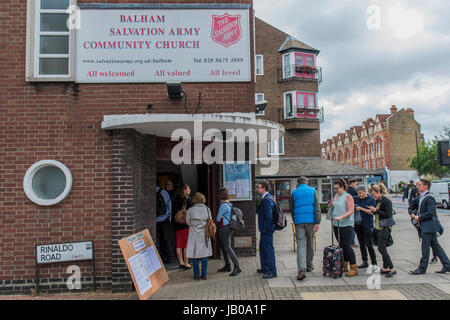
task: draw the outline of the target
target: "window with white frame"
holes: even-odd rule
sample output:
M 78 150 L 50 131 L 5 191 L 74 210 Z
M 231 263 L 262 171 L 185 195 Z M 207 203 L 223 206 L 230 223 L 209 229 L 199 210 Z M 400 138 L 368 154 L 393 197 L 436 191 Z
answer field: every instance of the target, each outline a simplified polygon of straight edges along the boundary
M 284 53 L 282 62 L 283 66 L 283 78 L 287 78 L 292 77 L 294 73 L 291 61 L 291 55 L 289 54 L 285 54 Z
M 293 97 L 293 93 L 291 92 L 289 92 L 284 94 L 284 98 L 285 114 L 285 118 L 290 118 L 294 117 L 294 112 Z
M 284 155 L 284 137 L 285 136 L 281 137 L 277 140 L 269 142 L 268 143 L 268 154 L 271 155 Z
M 264 100 L 264 93 L 256 93 L 255 96 L 255 104 L 259 102 L 265 101 Z M 256 115 L 265 115 L 265 110 L 263 111 L 257 112 Z
M 256 55 L 255 60 L 255 74 L 258 75 L 264 75 L 263 55 Z
M 71 5 L 76 5 L 76 0 L 28 0 L 28 18 L 27 68 L 27 79 L 31 80 L 45 79 L 70 80 L 73 71 L 71 65 L 73 60 L 71 56 L 73 49 L 74 31 L 69 30 L 68 25 L 69 16 L 68 9 Z

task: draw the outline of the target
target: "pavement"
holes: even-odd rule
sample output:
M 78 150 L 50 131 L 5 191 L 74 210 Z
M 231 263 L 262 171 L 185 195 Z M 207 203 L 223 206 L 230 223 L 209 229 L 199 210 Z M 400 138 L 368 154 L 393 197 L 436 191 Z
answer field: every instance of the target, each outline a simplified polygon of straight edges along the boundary
M 302 281 L 296 280 L 297 270 L 290 216 L 288 214 L 288 225 L 285 229 L 275 232 L 274 237 L 278 277 L 266 280 L 255 272 L 259 266 L 259 257 L 239 257 L 242 273 L 234 277 L 229 277 L 227 273 L 216 273 L 223 265 L 222 260 L 210 260 L 208 266 L 208 279 L 194 281 L 192 270 L 184 270 L 169 268 L 168 272 L 170 280 L 156 293 L 149 299 L 154 300 L 322 300 L 450 300 L 450 274 L 436 274 L 442 267 L 441 263 L 430 264 L 426 274 L 413 276 L 408 272 L 417 268 L 421 256 L 420 245 L 416 231 L 410 223 L 407 207 L 398 197 L 393 197 L 396 224 L 393 230 L 394 245 L 387 248 L 398 274 L 388 278 L 364 268 L 358 276 L 333 279 L 322 275 L 322 252 L 324 247 L 331 244 L 331 230 L 330 221 L 326 220 L 324 215 L 318 232 L 314 262 L 315 269 Z M 40 295 L 39 297 L 23 296 L 0 296 L 1 300 L 15 299 L 70 300 L 135 300 L 139 297 L 133 292 L 114 294 L 107 292 L 91 292 L 93 293 Z M 450 230 L 450 210 L 438 209 L 438 216 L 445 230 Z M 448 255 L 450 255 L 450 231 L 446 231 L 438 240 Z M 354 248 L 358 264 L 362 262 L 359 248 Z M 382 265 L 381 256 L 376 249 L 378 261 Z

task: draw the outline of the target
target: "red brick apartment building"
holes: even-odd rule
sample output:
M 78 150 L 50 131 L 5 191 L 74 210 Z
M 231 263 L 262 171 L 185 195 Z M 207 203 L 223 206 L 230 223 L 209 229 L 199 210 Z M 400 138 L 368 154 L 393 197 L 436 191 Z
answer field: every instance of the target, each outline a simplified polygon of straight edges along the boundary
M 319 50 L 308 45 L 288 34 L 261 20 L 256 17 L 256 72 L 255 101 L 267 101 L 266 111 L 257 114 L 258 117 L 278 122 L 284 126 L 286 134 L 277 141 L 269 143 L 269 154 L 278 156 L 280 169 L 275 174 L 262 174 L 261 169 L 262 165 L 257 165 L 256 173 L 257 179 L 267 179 L 271 184 L 271 188 L 276 198 L 281 204 L 285 212 L 289 212 L 289 198 L 292 190 L 296 188 L 297 178 L 301 175 L 309 177 L 311 185 L 317 188 L 322 202 L 330 201 L 333 194 L 332 186 L 333 181 L 341 177 L 358 177 L 362 183 L 367 183 L 367 178 L 375 173 L 367 170 L 362 170 L 322 159 L 321 154 L 320 131 L 320 124 L 324 122 L 324 108 L 320 105 L 319 96 L 319 86 L 322 81 L 322 69 L 318 63 Z
M 391 170 L 393 175 L 389 185 L 395 186 L 400 180 L 404 181 L 416 177 L 414 170 L 409 167 L 408 158 L 413 158 L 416 154 L 416 146 L 424 141 L 420 129 L 420 125 L 414 118 L 414 110 L 410 108 L 398 110 L 396 106 L 392 105 L 390 109 L 390 114 L 376 114 L 375 119 L 369 118 L 364 121 L 358 126 L 353 126 L 345 131 L 322 143 L 322 157 L 325 159 L 342 163 L 362 168 L 380 170 L 387 168 L 388 174 Z
M 117 243 L 120 239 L 147 227 L 155 239 L 155 189 L 170 177 L 176 183 L 189 183 L 193 192 L 203 191 L 215 217 L 218 208 L 217 191 L 224 183 L 223 165 L 200 160 L 192 164 L 175 164 L 171 159 L 172 147 L 179 142 L 170 140 L 173 130 L 180 128 L 194 135 L 193 121 L 203 121 L 203 129 L 274 128 L 283 131 L 283 127 L 270 121 L 255 118 L 254 94 L 255 90 L 253 31 L 254 21 L 252 0 L 135 1 L 117 0 L 4 0 L 0 4 L 2 30 L 0 95 L 2 111 L 0 123 L 0 294 L 27 293 L 38 284 L 41 291 L 66 291 L 67 265 L 76 263 L 81 269 L 81 282 L 84 289 L 92 288 L 94 280 L 92 261 L 61 262 L 37 265 L 36 245 L 92 241 L 95 255 L 95 279 L 97 287 L 117 291 L 131 289 L 131 279 Z M 234 244 L 240 255 L 256 255 L 256 243 L 254 190 L 250 189 L 249 199 L 235 202 L 245 213 L 246 229 L 236 234 Z M 318 139 L 318 120 L 308 121 L 312 136 Z M 317 91 L 317 82 L 306 83 L 304 90 Z M 251 164 L 249 186 L 254 184 L 255 166 Z M 77 5 L 79 9 L 67 14 L 68 5 Z M 208 143 L 200 142 L 200 153 Z M 320 147 L 313 152 L 320 156 Z M 218 255 L 216 243 L 213 254 Z M 299 125 L 295 119 L 291 126 Z

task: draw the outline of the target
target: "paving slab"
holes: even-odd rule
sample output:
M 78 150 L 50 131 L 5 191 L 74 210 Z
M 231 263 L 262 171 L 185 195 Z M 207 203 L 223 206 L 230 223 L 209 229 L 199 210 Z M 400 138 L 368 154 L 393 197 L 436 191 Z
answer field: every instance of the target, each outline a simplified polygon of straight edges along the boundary
M 370 290 L 366 291 L 353 291 L 331 292 L 325 292 L 301 293 L 302 298 L 305 300 L 408 300 L 405 296 L 397 290 Z

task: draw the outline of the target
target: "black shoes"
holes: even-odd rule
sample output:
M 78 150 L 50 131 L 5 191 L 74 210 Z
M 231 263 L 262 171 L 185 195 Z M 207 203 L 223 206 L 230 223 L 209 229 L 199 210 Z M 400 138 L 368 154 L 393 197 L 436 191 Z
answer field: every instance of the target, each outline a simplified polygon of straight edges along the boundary
M 362 264 L 358 266 L 358 269 L 368 268 L 369 266 L 367 261 L 363 261 L 363 263 Z
M 416 270 L 412 271 L 410 271 L 410 274 L 415 275 L 425 274 L 426 273 L 423 269 L 417 268 Z
M 448 272 L 450 272 L 450 268 L 446 268 L 444 266 L 441 270 L 437 271 L 434 271 L 439 274 L 444 274 Z
M 203 280 L 207 280 L 207 276 L 201 276 L 202 281 Z
M 263 279 L 268 279 L 275 278 L 278 276 L 275 274 L 271 274 L 267 273 L 263 275 Z
M 386 278 L 389 278 L 396 274 L 397 274 L 396 270 L 393 271 L 389 270 L 388 270 L 385 275 Z
M 194 276 L 194 280 L 199 280 L 201 278 L 198 276 Z
M 257 271 L 257 273 L 266 274 L 268 271 L 261 269 L 257 269 L 256 273 Z
M 240 272 L 241 274 L 241 269 L 239 268 L 234 268 L 233 272 L 228 276 L 232 277 L 230 276 L 235 276 L 239 274 Z
M 224 266 L 224 267 L 218 270 L 217 272 L 229 272 L 231 271 L 231 267 L 229 266 Z
M 438 258 L 437 257 L 433 257 L 430 261 L 429 263 L 432 264 L 434 264 L 438 262 Z

